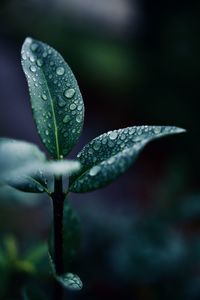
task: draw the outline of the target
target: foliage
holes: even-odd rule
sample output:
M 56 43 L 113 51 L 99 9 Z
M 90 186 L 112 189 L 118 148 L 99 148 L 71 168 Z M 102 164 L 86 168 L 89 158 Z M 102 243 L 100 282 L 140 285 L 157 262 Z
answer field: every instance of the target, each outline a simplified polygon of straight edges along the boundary
M 76 80 L 68 65 L 57 51 L 43 42 L 27 38 L 22 46 L 22 65 L 28 84 L 33 114 L 39 136 L 52 159 L 48 160 L 45 154 L 34 145 L 30 143 L 2 138 L 0 140 L 0 162 L 3 172 L 0 178 L 2 184 L 7 184 L 21 191 L 36 193 L 46 192 L 52 198 L 54 210 L 60 200 L 65 201 L 64 210 L 56 211 L 60 219 L 64 218 L 64 222 L 60 221 L 63 237 L 64 252 L 67 270 L 59 275 L 57 270 L 56 249 L 59 245 L 54 243 L 57 232 L 52 230 L 53 241 L 50 237 L 50 263 L 52 267 L 54 278 L 67 288 L 80 289 L 82 284 L 78 276 L 71 273 L 69 261 L 73 258 L 78 244 L 80 233 L 79 225 L 76 217 L 65 198 L 70 191 L 78 193 L 92 191 L 107 185 L 116 179 L 130 167 L 146 144 L 154 139 L 173 134 L 184 132 L 183 129 L 171 126 L 135 126 L 108 132 L 97 137 L 90 142 L 80 151 L 75 162 L 64 159 L 72 149 L 79 139 L 83 125 L 84 115 L 84 103 Z M 69 187 L 63 189 L 62 180 L 63 174 L 69 178 Z M 55 189 L 51 190 L 50 184 L 55 178 Z M 57 191 L 56 183 L 62 182 Z

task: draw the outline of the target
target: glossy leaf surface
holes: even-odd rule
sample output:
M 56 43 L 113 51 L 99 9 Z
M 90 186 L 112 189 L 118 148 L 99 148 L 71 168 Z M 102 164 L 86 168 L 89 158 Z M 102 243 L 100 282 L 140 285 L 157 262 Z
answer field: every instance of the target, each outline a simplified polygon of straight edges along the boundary
M 24 42 L 22 49 L 22 64 L 28 83 L 34 117 L 37 127 L 38 132 L 44 144 L 52 156 L 57 159 L 67 155 L 76 143 L 79 138 L 83 124 L 84 114 L 84 106 L 81 94 L 76 80 L 71 70 L 60 54 L 51 47 L 44 43 L 28 38 Z
M 69 190 L 73 192 L 88 192 L 102 187 L 108 184 L 117 178 L 118 176 L 126 171 L 134 161 L 141 150 L 147 143 L 156 138 L 159 138 L 167 135 L 184 132 L 184 130 L 180 128 L 167 126 L 136 126 L 123 129 L 115 130 L 101 135 L 93 140 L 83 148 L 83 149 L 77 156 L 82 166 L 80 170 L 70 178 Z

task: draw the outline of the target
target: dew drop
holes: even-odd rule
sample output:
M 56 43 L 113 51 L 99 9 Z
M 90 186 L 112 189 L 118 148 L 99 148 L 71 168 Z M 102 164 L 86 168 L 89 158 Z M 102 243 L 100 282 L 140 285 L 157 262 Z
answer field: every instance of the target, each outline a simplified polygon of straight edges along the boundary
M 45 59 L 46 58 L 48 54 L 47 53 L 45 50 L 42 55 Z
M 43 193 L 44 189 L 42 186 L 38 185 L 37 188 L 41 193 L 42 191 Z
M 115 140 L 116 139 L 118 135 L 117 132 L 112 132 L 109 134 L 109 138 L 112 140 Z
M 72 88 L 69 89 L 64 92 L 65 97 L 70 99 L 71 98 L 74 96 L 75 92 L 76 91 Z
M 30 70 L 35 73 L 36 71 L 36 67 L 34 66 L 32 66 L 31 65 Z
M 108 146 L 110 147 L 114 147 L 115 144 L 111 141 L 108 141 Z
M 64 74 L 65 72 L 64 68 L 62 67 L 58 67 L 56 70 L 56 74 L 60 76 Z
M 76 119 L 77 122 L 80 123 L 81 123 L 82 118 L 80 117 L 82 116 L 77 116 Z
M 76 108 L 76 106 L 73 102 L 70 106 L 70 110 L 75 110 Z
M 88 150 L 88 153 L 92 155 L 94 153 L 92 149 L 90 147 Z
M 29 58 L 31 62 L 35 62 L 35 58 L 33 56 L 29 56 L 31 57 Z
M 90 170 L 89 174 L 90 176 L 94 176 L 98 174 L 101 169 L 99 166 L 95 166 Z
M 63 123 L 68 123 L 70 121 L 70 117 L 71 116 L 67 115 L 63 118 Z
M 114 163 L 115 159 L 116 158 L 112 157 L 108 159 L 108 164 L 110 164 Z
M 82 110 L 82 105 L 78 105 L 77 110 L 80 111 Z
M 38 44 L 36 43 L 32 43 L 30 47 L 33 52 L 35 52 L 38 47 Z
M 129 135 L 133 135 L 131 134 L 135 133 L 135 128 L 130 128 L 129 131 Z
M 42 59 L 38 59 L 36 62 L 39 67 L 43 66 L 43 60 Z
M 27 59 L 26 55 L 23 51 L 22 55 L 22 59 L 25 60 Z
M 120 137 L 121 140 L 125 140 L 126 137 L 125 134 L 122 134 Z
M 63 97 L 58 96 L 58 103 L 59 107 L 63 107 L 67 104 L 66 103 L 62 98 Z
M 47 130 L 45 130 L 45 134 L 48 136 L 49 135 L 49 131 Z
M 43 100 L 45 100 L 46 102 L 47 98 L 46 94 L 42 94 L 42 96 L 41 96 Z
M 101 145 L 102 144 L 98 141 L 96 141 L 93 146 L 93 149 L 97 151 L 100 149 Z
M 155 134 L 159 134 L 161 131 L 161 127 L 159 126 L 155 126 L 157 127 L 153 127 L 155 128 L 153 129 Z

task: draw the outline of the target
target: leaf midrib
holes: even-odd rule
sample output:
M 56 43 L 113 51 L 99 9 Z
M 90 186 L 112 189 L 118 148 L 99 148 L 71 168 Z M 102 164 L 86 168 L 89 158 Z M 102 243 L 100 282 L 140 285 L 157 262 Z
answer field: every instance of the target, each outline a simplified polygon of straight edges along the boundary
M 49 193 L 48 189 L 38 181 L 34 178 L 33 177 L 28 175 L 24 175 L 25 178 L 30 179 L 37 184 L 43 188 L 45 192 Z
M 59 144 L 58 133 L 58 129 L 55 115 L 54 104 L 51 94 L 50 90 L 49 89 L 48 83 L 46 79 L 45 74 L 42 68 L 41 67 L 41 72 L 43 76 L 47 89 L 48 94 L 50 98 L 50 102 L 52 113 L 54 129 L 55 129 L 54 134 L 55 132 L 55 137 L 56 149 L 57 159 L 60 159 L 60 153 Z

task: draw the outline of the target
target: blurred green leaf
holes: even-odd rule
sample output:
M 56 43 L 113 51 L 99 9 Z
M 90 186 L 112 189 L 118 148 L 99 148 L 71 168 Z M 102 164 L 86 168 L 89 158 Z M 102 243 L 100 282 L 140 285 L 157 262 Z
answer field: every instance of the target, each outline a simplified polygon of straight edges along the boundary
M 46 44 L 27 37 L 22 48 L 22 65 L 28 82 L 33 112 L 39 134 L 44 144 L 50 153 L 55 159 L 59 159 L 67 155 L 76 143 L 79 138 L 82 128 L 84 116 L 84 106 L 81 94 L 76 80 L 71 70 L 60 54 L 55 50 Z
M 77 161 L 63 160 L 61 161 L 48 161 L 40 163 L 35 164 L 34 166 L 31 164 L 25 167 L 10 175 L 7 179 L 7 184 L 15 188 L 24 192 L 41 193 L 46 192 L 49 194 L 50 192 L 48 188 L 48 183 L 47 178 L 51 179 L 55 176 L 60 175 L 66 175 L 68 176 L 80 169 L 80 163 Z
M 13 140 L 4 138 L 0 138 L 0 164 L 2 172 L 0 176 L 0 180 L 2 184 L 7 184 L 17 189 L 25 192 L 40 193 L 45 192 L 49 193 L 47 180 L 48 176 L 61 175 L 69 175 L 76 171 L 80 168 L 80 163 L 77 161 L 61 160 L 63 161 L 47 161 L 44 153 L 40 151 L 38 147 L 33 144 L 21 141 Z
M 81 169 L 70 178 L 69 189 L 73 192 L 88 192 L 102 187 L 108 184 L 117 178 L 121 174 L 125 172 L 132 163 L 133 163 L 144 146 L 150 141 L 167 135 L 184 132 L 184 130 L 180 128 L 167 126 L 136 126 L 123 129 L 116 130 L 105 133 L 96 138 L 84 147 L 77 157 L 81 164 Z

